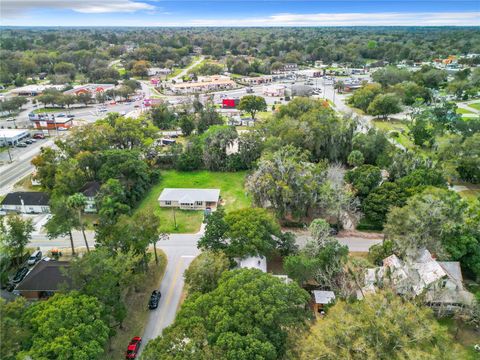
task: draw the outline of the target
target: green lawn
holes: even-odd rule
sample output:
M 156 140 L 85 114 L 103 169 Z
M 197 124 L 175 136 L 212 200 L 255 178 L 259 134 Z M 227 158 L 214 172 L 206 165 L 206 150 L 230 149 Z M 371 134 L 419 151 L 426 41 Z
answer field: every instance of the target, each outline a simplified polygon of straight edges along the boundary
M 460 191 L 459 194 L 462 197 L 468 200 L 474 201 L 475 200 L 479 198 L 480 198 L 480 189 L 476 190 L 477 189 L 472 189 L 468 190 Z
M 228 211 L 250 206 L 251 200 L 246 194 L 244 188 L 245 172 L 230 173 L 226 172 L 213 172 L 205 171 L 181 172 L 171 170 L 162 172 L 162 180 L 152 188 L 145 198 L 139 205 L 136 211 L 147 209 L 153 211 L 160 216 L 162 225 L 162 230 L 169 233 L 173 232 L 182 233 L 193 233 L 199 230 L 203 217 L 203 211 L 175 210 L 176 221 L 179 228 L 174 228 L 173 209 L 159 208 L 158 198 L 164 188 L 219 188 L 221 197 L 226 210 Z
M 472 103 L 468 104 L 468 106 L 475 109 L 480 111 L 480 102 L 474 102 L 476 103 Z
M 397 137 L 390 137 L 402 145 L 407 148 L 411 148 L 414 146 L 411 140 L 407 137 L 408 127 L 405 122 L 396 120 L 389 120 L 385 121 L 379 120 L 372 120 L 374 126 L 379 129 L 388 132 L 394 131 L 398 132 L 399 136 Z
M 45 107 L 47 108 L 40 108 L 33 110 L 33 113 L 37 113 L 35 114 L 42 113 L 53 113 L 60 112 L 64 112 L 68 109 L 63 108 L 59 108 L 55 107 L 56 108 L 49 107 Z
M 459 114 L 472 114 L 473 112 L 463 108 L 458 107 L 456 111 L 458 115 Z
M 466 325 L 462 321 L 457 321 L 451 318 L 442 318 L 437 320 L 442 326 L 447 328 L 449 333 L 451 334 L 454 339 L 464 351 L 463 352 L 461 359 L 470 360 L 478 359 L 478 353 L 473 349 L 474 344 L 478 343 L 478 336 L 474 329 Z

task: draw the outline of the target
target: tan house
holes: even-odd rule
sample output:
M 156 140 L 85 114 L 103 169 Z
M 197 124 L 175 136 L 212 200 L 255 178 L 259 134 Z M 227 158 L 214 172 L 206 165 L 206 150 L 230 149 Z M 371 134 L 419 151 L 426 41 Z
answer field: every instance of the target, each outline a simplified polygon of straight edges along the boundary
M 160 207 L 173 207 L 188 210 L 204 210 L 208 208 L 213 209 L 217 207 L 220 197 L 220 189 L 198 189 L 176 188 L 165 188 L 162 192 L 158 200 L 160 204 Z

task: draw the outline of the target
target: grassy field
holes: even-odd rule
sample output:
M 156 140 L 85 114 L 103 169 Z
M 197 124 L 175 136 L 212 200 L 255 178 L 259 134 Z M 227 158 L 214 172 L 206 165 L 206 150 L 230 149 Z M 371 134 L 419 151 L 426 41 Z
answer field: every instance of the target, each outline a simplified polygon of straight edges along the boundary
M 480 111 L 480 102 L 474 102 L 476 103 L 472 103 L 468 104 L 468 106 L 475 109 Z
M 396 141 L 402 145 L 407 148 L 411 148 L 415 145 L 411 141 L 406 134 L 408 131 L 408 127 L 406 123 L 402 121 L 394 120 L 382 121 L 384 120 L 373 120 L 372 122 L 376 128 L 389 132 L 394 131 L 398 132 L 399 136 L 397 137 L 391 137 Z
M 123 329 L 117 329 L 116 335 L 111 338 L 109 345 L 108 351 L 103 355 L 102 359 L 121 359 L 125 358 L 126 347 L 133 336 L 142 336 L 147 322 L 148 316 L 150 311 L 147 306 L 152 290 L 156 288 L 160 288 L 160 284 L 163 277 L 167 262 L 166 254 L 161 250 L 156 249 L 159 256 L 159 265 L 155 264 L 153 253 L 149 267 L 149 271 L 145 276 L 143 281 L 136 283 L 137 291 L 130 289 L 126 297 L 127 316 L 123 323 Z
M 460 108 L 457 108 L 456 112 L 458 113 L 456 114 L 472 114 L 473 112 L 467 109 L 462 108 L 458 107 Z
M 480 198 L 480 189 L 471 189 L 469 190 L 460 191 L 459 194 L 459 195 L 468 200 L 474 201 L 475 199 Z
M 447 328 L 449 332 L 455 340 L 464 350 L 463 355 L 461 359 L 468 360 L 473 360 L 478 359 L 478 353 L 473 349 L 474 344 L 478 343 L 478 335 L 475 330 L 467 326 L 461 322 L 455 320 L 451 318 L 443 318 L 438 320 L 441 325 Z
M 170 233 L 193 233 L 199 231 L 203 216 L 203 211 L 181 210 L 175 210 L 176 221 L 178 228 L 175 229 L 172 209 L 160 208 L 158 202 L 158 198 L 164 188 L 219 188 L 221 197 L 226 210 L 234 210 L 249 206 L 251 202 L 244 189 L 245 172 L 230 173 L 226 172 L 221 173 L 205 171 L 181 172 L 171 170 L 162 172 L 162 178 L 159 183 L 154 186 L 137 208 L 138 211 L 147 209 L 154 212 L 160 216 L 162 225 L 162 231 Z
M 35 114 L 42 113 L 53 113 L 60 112 L 64 112 L 67 110 L 64 108 L 59 108 L 53 107 L 55 108 L 49 107 L 45 107 L 47 108 L 41 108 L 33 110 L 33 113 L 37 113 Z

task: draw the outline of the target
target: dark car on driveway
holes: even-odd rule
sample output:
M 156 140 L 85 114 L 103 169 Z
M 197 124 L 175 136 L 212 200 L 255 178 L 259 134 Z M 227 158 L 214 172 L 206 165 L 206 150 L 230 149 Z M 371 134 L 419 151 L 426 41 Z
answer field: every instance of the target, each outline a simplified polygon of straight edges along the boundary
M 22 268 L 18 270 L 14 278 L 13 279 L 13 283 L 17 284 L 18 283 L 22 281 L 27 274 L 28 272 L 28 268 L 24 267 L 22 267 Z
M 126 359 L 134 359 L 137 357 L 140 347 L 142 340 L 142 338 L 140 337 L 134 337 L 130 342 L 127 348 L 127 350 L 125 356 Z
M 161 297 L 161 295 L 160 291 L 156 290 L 154 290 L 151 295 L 149 302 L 148 307 L 152 310 L 157 308 Z

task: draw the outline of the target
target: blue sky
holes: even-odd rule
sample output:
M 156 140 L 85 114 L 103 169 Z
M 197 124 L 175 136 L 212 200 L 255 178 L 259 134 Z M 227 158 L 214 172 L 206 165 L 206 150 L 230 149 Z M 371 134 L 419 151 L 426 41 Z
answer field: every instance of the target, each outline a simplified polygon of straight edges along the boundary
M 400 0 L 363 1 L 339 0 L 326 1 L 302 0 L 218 0 L 214 1 L 186 0 L 167 1 L 163 0 L 1 0 L 0 11 L 2 25 L 37 26 L 350 26 L 359 25 L 442 26 L 446 25 L 461 26 L 480 26 L 480 0 L 449 0 Z

